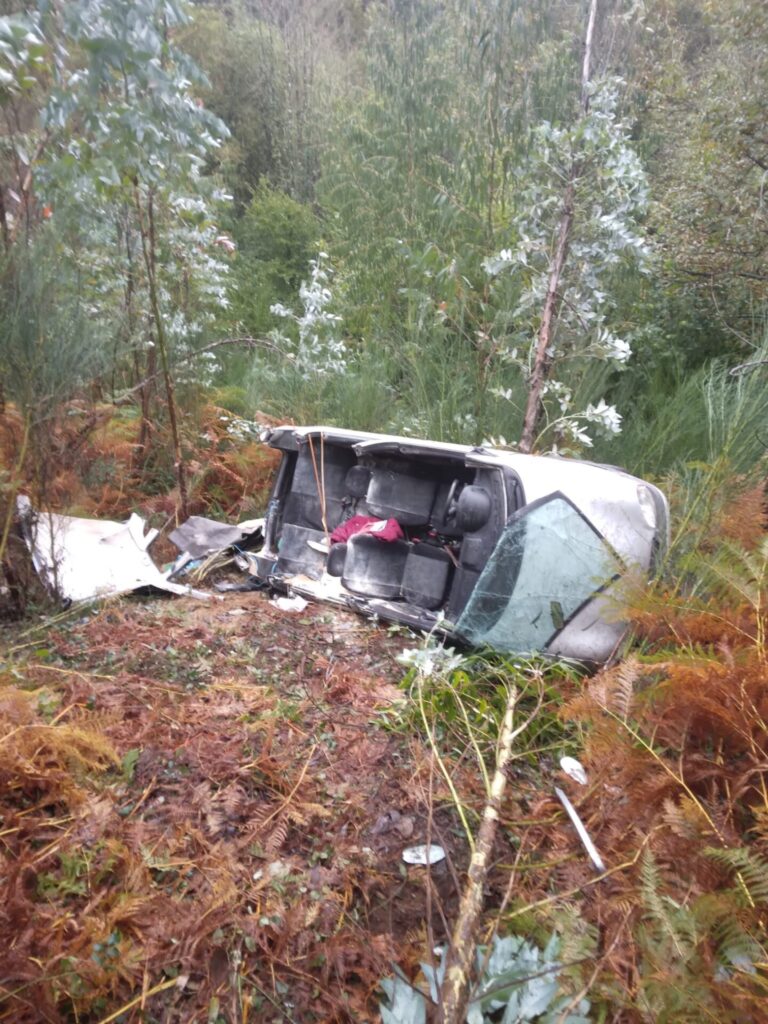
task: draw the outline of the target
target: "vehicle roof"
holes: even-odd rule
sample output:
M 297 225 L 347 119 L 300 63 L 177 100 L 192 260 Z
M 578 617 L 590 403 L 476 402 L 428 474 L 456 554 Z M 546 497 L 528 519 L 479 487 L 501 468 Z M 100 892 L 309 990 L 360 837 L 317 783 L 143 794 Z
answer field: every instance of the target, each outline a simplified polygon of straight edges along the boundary
M 306 426 L 283 425 L 268 429 L 266 439 L 270 445 L 279 447 L 279 440 L 289 434 L 297 440 L 302 440 L 312 436 L 322 436 L 337 443 L 347 443 L 351 446 L 368 442 L 389 442 L 403 446 L 416 447 L 460 455 L 465 455 L 477 449 L 467 445 L 433 441 L 426 439 L 360 431 L 324 425 Z

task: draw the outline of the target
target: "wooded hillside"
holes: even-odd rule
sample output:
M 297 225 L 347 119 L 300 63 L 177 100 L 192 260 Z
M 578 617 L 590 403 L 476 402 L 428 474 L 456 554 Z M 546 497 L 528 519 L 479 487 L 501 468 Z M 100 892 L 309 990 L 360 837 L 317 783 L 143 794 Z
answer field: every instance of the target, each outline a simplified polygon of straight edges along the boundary
M 126 0 L 0 0 L 0 607 L 5 654 L 0 649 L 0 889 L 0 1021 L 127 1021 L 448 1021 L 434 948 L 450 939 L 509 707 L 527 726 L 513 751 L 471 956 L 479 956 L 470 1021 L 763 1021 L 768 890 L 766 420 L 768 370 L 768 8 L 763 0 Z M 84 620 L 62 620 L 32 573 L 14 521 L 20 493 L 40 509 L 118 520 L 137 510 L 164 532 L 194 513 L 231 521 L 264 513 L 274 462 L 257 441 L 260 423 L 314 423 L 568 455 L 621 466 L 665 489 L 673 511 L 671 545 L 658 579 L 627 596 L 635 637 L 627 659 L 584 681 L 569 666 L 473 655 L 461 663 L 413 651 L 408 671 L 376 654 L 356 689 L 353 650 L 342 670 L 315 649 L 294 666 L 294 633 L 264 663 L 222 652 L 229 626 L 179 625 L 179 653 L 141 664 L 125 651 L 159 616 L 123 601 Z M 352 759 L 323 787 L 314 776 L 316 755 L 358 731 L 373 752 L 367 794 L 394 757 L 401 816 L 444 831 L 451 873 L 419 888 L 367 834 Z M 546 781 L 565 752 L 587 765 L 589 789 L 571 792 L 609 867 L 597 880 Z M 208 729 L 218 760 L 185 761 L 197 788 L 177 777 L 173 718 L 189 743 L 207 685 L 178 666 L 200 640 L 199 663 L 213 681 Z M 170 757 L 176 828 L 188 803 L 200 828 L 195 849 L 165 843 L 164 817 L 139 810 L 165 770 Z M 185 946 L 175 961 L 149 909 L 186 914 Z M 290 868 L 286 879 L 250 886 L 269 858 Z M 335 736 L 333 706 L 315 676 L 350 704 Z M 135 743 L 122 726 L 127 701 L 140 717 Z M 239 723 L 231 750 L 215 716 Z M 387 679 L 384 715 L 370 689 Z M 271 745 L 295 741 L 301 763 Z M 237 765 L 250 756 L 255 774 L 244 781 Z M 304 633 L 325 636 L 316 616 Z M 181 888 L 182 865 L 197 874 Z M 404 675 L 402 704 L 391 688 Z

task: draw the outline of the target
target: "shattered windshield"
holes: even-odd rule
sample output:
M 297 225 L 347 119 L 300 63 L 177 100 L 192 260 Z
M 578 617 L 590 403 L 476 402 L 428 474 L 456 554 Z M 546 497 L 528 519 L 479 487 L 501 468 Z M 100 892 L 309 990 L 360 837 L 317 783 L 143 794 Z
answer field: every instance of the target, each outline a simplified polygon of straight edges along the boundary
M 620 573 L 622 566 L 603 538 L 573 504 L 560 494 L 553 494 L 514 517 L 507 525 L 485 567 L 457 624 L 457 633 L 474 645 L 486 645 L 502 651 L 527 652 L 542 650 L 586 601 Z

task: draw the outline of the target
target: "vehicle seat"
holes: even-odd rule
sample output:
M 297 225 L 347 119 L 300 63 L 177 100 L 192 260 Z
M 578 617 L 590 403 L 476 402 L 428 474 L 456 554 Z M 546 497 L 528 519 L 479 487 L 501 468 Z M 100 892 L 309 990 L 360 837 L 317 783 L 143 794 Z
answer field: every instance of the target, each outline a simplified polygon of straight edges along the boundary
M 385 519 L 394 518 L 403 526 L 424 526 L 428 524 L 435 497 L 436 487 L 434 481 L 415 474 L 378 467 L 373 468 L 366 496 L 366 502 L 371 515 Z
M 430 521 L 430 526 L 434 531 L 442 536 L 450 538 L 458 538 L 462 536 L 463 531 L 457 524 L 455 515 L 448 519 L 445 518 L 445 514 L 448 510 L 447 506 L 448 498 L 455 481 L 449 480 L 439 483 Z
M 480 531 L 488 522 L 491 512 L 491 498 L 488 492 L 484 487 L 473 485 L 467 485 L 462 489 L 458 498 L 455 517 L 457 526 L 462 533 L 472 533 Z
M 308 541 L 321 543 L 327 540 L 326 536 L 322 531 L 286 523 L 283 527 L 278 547 L 277 571 L 288 575 L 303 574 L 319 579 L 325 569 L 325 555 L 309 546 Z
M 367 513 L 367 506 L 365 500 L 370 483 L 371 475 L 370 469 L 360 465 L 354 465 L 347 472 L 344 483 L 344 496 L 342 500 L 343 513 L 341 522 L 345 521 L 356 515 Z
M 434 611 L 443 604 L 453 570 L 453 563 L 449 555 L 443 548 L 427 543 L 411 544 L 405 563 L 401 590 L 403 601 Z
M 390 600 L 399 600 L 403 577 L 410 546 L 405 541 L 383 542 L 373 536 L 364 534 L 355 534 L 346 542 L 346 554 L 342 575 L 342 582 L 345 588 L 356 594 Z
M 313 450 L 309 444 L 303 445 L 298 454 L 290 492 L 286 501 L 284 521 L 295 525 L 323 531 L 323 504 L 319 490 L 324 487 L 325 504 L 324 502 L 325 521 L 330 531 L 341 522 L 344 514 L 342 498 L 353 453 L 327 444 L 322 449 L 316 441 Z

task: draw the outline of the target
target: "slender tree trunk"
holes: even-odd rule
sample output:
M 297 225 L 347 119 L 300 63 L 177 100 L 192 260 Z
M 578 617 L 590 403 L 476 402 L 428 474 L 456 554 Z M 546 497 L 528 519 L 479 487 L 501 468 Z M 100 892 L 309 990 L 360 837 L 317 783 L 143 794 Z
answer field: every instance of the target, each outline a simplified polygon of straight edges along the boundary
M 537 339 L 519 448 L 524 452 L 531 452 L 535 444 L 542 413 L 542 392 L 551 370 L 553 337 L 557 322 L 561 298 L 561 283 L 567 260 L 574 215 L 574 207 L 576 184 L 582 170 L 581 161 L 574 158 L 569 173 L 556 235 L 557 239 L 554 255 L 550 264 L 549 279 Z M 597 0 L 591 0 L 585 37 L 582 71 L 580 108 L 582 117 L 586 117 L 589 108 L 593 37 L 597 13 Z
M 458 917 L 451 941 L 441 995 L 443 1024 L 461 1024 L 465 1021 L 474 964 L 475 938 L 483 906 L 483 892 L 506 784 L 506 770 L 511 754 L 514 739 L 525 726 L 514 729 L 514 713 L 518 697 L 515 687 L 510 691 L 500 734 L 496 767 L 468 873 L 468 881 L 463 893 Z
M 155 272 L 156 266 L 154 218 L 152 196 L 150 190 L 147 207 L 148 223 L 145 223 L 138 183 L 135 182 L 134 193 L 144 260 L 147 273 L 150 301 L 155 327 L 157 345 L 165 388 L 174 454 L 174 468 L 179 490 L 179 515 L 182 520 L 188 519 L 188 496 L 185 464 L 183 458 L 175 397 L 175 391 L 169 363 L 164 324 L 161 313 Z
M 141 414 L 139 436 L 137 446 L 137 466 L 143 466 L 145 462 L 152 431 L 151 412 L 151 401 L 154 382 L 157 375 L 157 346 L 151 337 L 152 344 L 148 352 L 146 370 L 146 374 L 140 386 L 140 402 Z M 137 358 L 136 375 L 141 376 L 141 369 L 138 365 L 138 356 Z

